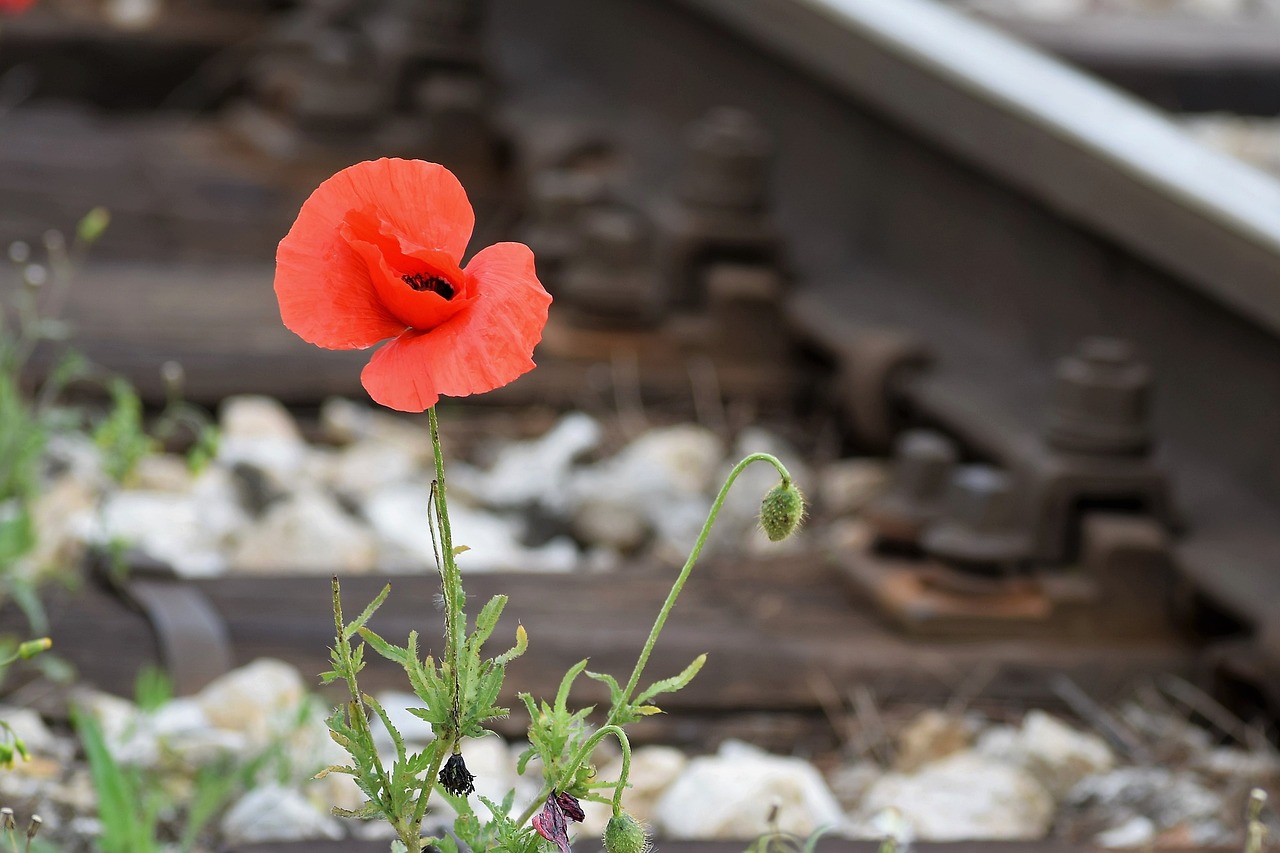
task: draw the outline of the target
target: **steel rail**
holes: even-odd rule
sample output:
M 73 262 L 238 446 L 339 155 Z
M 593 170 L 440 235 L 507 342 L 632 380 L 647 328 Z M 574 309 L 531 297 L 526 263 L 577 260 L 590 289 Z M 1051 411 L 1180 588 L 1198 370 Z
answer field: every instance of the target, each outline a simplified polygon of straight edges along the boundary
M 1246 165 L 1199 145 L 1152 109 L 1034 49 L 939 4 L 921 0 L 679 0 L 746 35 L 922 135 L 1169 270 L 1274 332 L 1280 332 L 1280 184 Z

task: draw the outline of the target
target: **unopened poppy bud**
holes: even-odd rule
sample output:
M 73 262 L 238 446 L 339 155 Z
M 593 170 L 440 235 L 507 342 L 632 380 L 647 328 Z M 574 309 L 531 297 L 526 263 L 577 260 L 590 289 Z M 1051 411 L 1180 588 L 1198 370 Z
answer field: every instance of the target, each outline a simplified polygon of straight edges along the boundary
M 761 503 L 760 518 L 760 525 L 770 540 L 776 542 L 782 541 L 794 533 L 803 521 L 805 506 L 803 495 L 792 481 L 784 480 L 767 494 Z
M 24 642 L 19 645 L 17 651 L 19 657 L 24 660 L 33 658 L 44 651 L 48 650 L 52 645 L 51 639 L 47 637 L 41 638 Z
M 470 773 L 460 752 L 453 752 L 439 775 L 439 781 L 446 791 L 456 796 L 466 796 L 474 792 L 474 775 Z
M 92 244 L 104 233 L 110 223 L 111 217 L 109 210 L 103 207 L 95 207 L 86 214 L 77 225 L 77 239 L 86 244 Z
M 606 827 L 604 835 L 604 846 L 607 853 L 647 853 L 650 845 L 643 825 L 631 815 L 624 811 L 611 817 Z

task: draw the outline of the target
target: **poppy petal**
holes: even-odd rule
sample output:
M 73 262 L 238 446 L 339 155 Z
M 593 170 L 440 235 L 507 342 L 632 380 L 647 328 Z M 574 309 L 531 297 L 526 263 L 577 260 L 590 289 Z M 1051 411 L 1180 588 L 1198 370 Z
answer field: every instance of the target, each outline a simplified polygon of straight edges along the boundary
M 312 197 L 318 214 L 336 228 L 349 210 L 370 208 L 378 218 L 387 224 L 389 233 L 400 235 L 407 254 L 414 247 L 444 252 L 458 260 L 462 258 L 474 226 L 474 213 L 461 184 L 449 170 L 438 164 L 424 161 L 384 158 L 356 164 L 341 171 L 320 185 Z
M 299 247 L 305 241 L 292 239 L 303 223 L 302 216 L 279 246 L 274 287 L 284 325 L 306 341 L 329 349 L 360 349 L 396 335 L 405 329 L 406 324 L 392 316 L 383 305 L 370 279 L 366 263 L 335 230 L 323 244 L 315 234 L 305 240 L 306 248 Z
M 377 403 L 402 411 L 422 411 L 434 405 L 440 395 L 459 397 L 489 391 L 507 384 L 534 367 L 531 355 L 543 332 L 551 299 L 536 277 L 532 252 L 521 243 L 499 243 L 480 251 L 465 269 L 475 302 L 436 328 L 426 331 L 410 329 L 377 351 L 362 373 L 362 384 Z
M 411 255 L 423 250 L 444 253 L 456 261 L 462 257 L 474 224 L 474 215 L 461 184 L 447 169 L 431 162 L 385 159 L 351 165 L 322 183 L 304 203 L 294 224 L 279 246 L 275 287 L 285 325 L 305 340 L 329 348 L 362 348 L 400 333 L 406 326 L 384 306 L 371 280 L 365 259 L 354 250 L 342 233 L 343 222 L 350 211 L 367 211 L 399 239 L 401 251 Z

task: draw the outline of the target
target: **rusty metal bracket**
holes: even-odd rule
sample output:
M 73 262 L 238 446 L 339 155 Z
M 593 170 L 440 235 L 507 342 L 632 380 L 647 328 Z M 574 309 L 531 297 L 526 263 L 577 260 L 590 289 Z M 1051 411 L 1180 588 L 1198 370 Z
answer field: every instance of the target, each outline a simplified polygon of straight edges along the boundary
M 938 637 L 1043 637 L 1070 640 L 1163 638 L 1175 632 L 1171 603 L 1174 572 L 1167 535 L 1162 525 L 1151 518 L 1111 513 L 1093 513 L 1082 519 L 1082 556 L 1080 564 L 1056 572 L 1000 577 L 980 577 L 960 572 L 938 559 L 880 552 L 875 545 L 838 554 L 837 563 L 855 596 L 869 599 L 880 611 L 910 635 Z
M 140 555 L 130 554 L 125 558 L 130 572 L 122 579 L 114 576 L 105 560 L 94 561 L 95 574 L 127 602 L 145 614 L 155 634 L 161 659 L 171 678 L 176 695 L 191 695 L 234 667 L 234 658 L 228 630 L 221 616 L 197 587 L 178 578 L 168 564 Z

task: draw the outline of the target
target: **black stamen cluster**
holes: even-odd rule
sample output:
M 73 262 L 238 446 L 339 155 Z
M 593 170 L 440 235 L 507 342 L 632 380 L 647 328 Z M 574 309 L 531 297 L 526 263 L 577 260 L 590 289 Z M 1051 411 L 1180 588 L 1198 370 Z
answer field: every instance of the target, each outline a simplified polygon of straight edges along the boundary
M 449 758 L 439 775 L 439 782 L 447 792 L 456 796 L 466 796 L 474 792 L 475 788 L 473 783 L 474 775 L 470 773 L 460 752 L 455 752 Z

